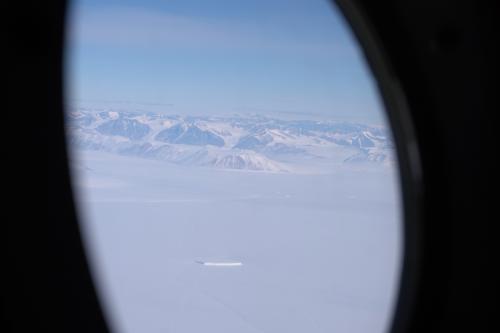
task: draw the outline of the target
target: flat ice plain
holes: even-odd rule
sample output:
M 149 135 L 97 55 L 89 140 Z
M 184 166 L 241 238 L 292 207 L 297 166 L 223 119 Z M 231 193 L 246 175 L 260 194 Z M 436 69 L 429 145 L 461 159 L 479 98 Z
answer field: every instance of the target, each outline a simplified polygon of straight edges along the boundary
M 399 189 L 395 168 L 375 164 L 338 167 L 327 173 L 316 174 L 279 173 L 194 167 L 98 151 L 74 150 L 72 162 L 82 227 L 102 300 L 115 332 L 132 333 L 175 332 L 179 333 L 268 332 L 298 333 L 313 332 L 379 333 L 388 330 L 398 287 L 401 255 L 401 230 Z M 242 263 L 237 267 L 209 267 L 200 263 Z

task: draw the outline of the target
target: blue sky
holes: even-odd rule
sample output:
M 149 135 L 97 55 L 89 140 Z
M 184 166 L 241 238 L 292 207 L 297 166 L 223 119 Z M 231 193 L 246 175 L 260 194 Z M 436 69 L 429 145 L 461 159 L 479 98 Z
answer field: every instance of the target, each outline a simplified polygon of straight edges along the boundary
M 351 32 L 335 7 L 325 0 L 199 0 L 135 0 L 74 0 L 71 8 L 67 39 L 69 47 L 67 57 L 69 100 L 73 103 L 103 103 L 128 101 L 134 104 L 154 104 L 164 112 L 177 114 L 214 115 L 254 113 L 274 115 L 363 121 L 380 124 L 384 122 L 379 99 L 374 82 Z

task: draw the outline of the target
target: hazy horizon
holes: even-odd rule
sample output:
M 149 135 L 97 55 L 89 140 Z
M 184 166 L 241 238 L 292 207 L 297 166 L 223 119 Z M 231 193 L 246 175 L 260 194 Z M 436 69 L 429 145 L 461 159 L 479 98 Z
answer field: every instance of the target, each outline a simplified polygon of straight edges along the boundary
M 344 20 L 330 2 L 297 0 L 289 1 L 212 1 L 208 4 L 201 1 L 143 1 L 139 7 L 128 1 L 100 1 L 90 0 L 71 3 L 67 38 L 68 46 L 66 61 L 68 101 L 130 101 L 134 103 L 162 105 L 167 113 L 193 114 L 270 113 L 312 115 L 317 118 L 362 121 L 383 124 L 385 120 L 377 90 L 358 46 Z

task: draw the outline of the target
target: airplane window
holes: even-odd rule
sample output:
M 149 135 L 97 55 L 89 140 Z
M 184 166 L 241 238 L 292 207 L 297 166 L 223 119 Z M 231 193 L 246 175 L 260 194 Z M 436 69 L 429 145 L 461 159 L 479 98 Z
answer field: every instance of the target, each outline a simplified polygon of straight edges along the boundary
M 66 81 L 66 127 L 72 173 L 83 237 L 99 296 L 113 332 L 133 333 L 186 332 L 371 332 L 386 332 L 390 326 L 398 290 L 402 259 L 402 212 L 398 165 L 392 135 L 375 82 L 349 26 L 335 5 L 325 0 L 198 1 L 194 0 L 73 0 L 70 7 L 67 32 Z

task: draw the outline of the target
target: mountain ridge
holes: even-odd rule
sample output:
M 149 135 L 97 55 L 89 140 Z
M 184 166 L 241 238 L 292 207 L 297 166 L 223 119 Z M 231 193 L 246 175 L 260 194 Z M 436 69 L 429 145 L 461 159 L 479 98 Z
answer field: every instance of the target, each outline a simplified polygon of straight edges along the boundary
M 382 127 L 347 122 L 304 120 L 284 120 L 262 116 L 256 117 L 233 116 L 219 117 L 205 117 L 170 115 L 151 112 L 141 112 L 118 110 L 96 110 L 79 108 L 68 112 L 66 124 L 70 145 L 76 149 L 97 150 L 119 154 L 161 160 L 182 165 L 273 172 L 290 172 L 329 160 L 333 164 L 358 163 L 373 163 L 391 165 L 395 162 L 393 144 L 390 131 Z

